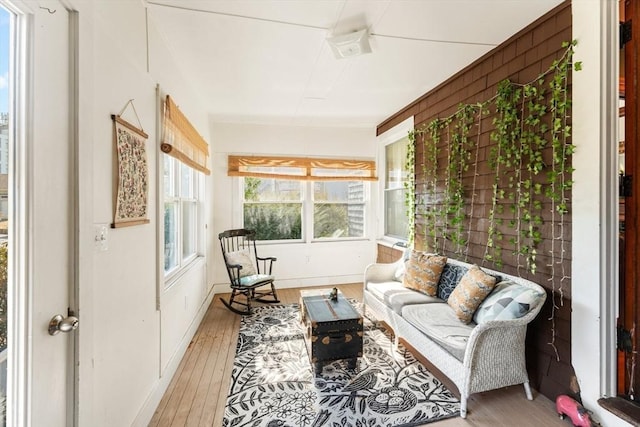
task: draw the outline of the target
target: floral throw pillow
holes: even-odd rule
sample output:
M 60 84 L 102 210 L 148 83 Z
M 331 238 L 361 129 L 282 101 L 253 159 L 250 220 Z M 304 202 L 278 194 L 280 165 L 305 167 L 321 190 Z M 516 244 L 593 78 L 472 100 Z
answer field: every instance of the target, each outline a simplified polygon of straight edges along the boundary
M 454 311 L 457 317 L 464 323 L 469 323 L 472 319 L 475 312 L 480 305 L 493 289 L 496 284 L 496 278 L 486 273 L 474 264 L 462 278 L 449 297 L 447 302 Z
M 226 254 L 227 262 L 230 265 L 240 265 L 243 267 L 240 271 L 240 277 L 244 277 L 257 274 L 257 272 L 252 259 L 248 250 L 242 250 L 234 252 L 230 252 Z
M 403 279 L 403 285 L 408 288 L 416 290 L 431 296 L 435 296 L 437 292 L 437 286 L 444 267 L 447 261 L 447 257 L 434 254 L 425 253 L 420 251 L 412 250 L 410 257 L 405 266 L 405 271 Z

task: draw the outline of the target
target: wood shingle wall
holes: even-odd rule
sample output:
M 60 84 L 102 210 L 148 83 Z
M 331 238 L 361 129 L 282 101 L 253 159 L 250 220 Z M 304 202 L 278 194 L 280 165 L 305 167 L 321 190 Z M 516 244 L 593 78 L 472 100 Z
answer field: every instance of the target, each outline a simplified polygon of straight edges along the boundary
M 551 205 L 544 204 L 541 213 L 543 223 L 540 229 L 543 239 L 538 248 L 538 268 L 534 275 L 518 267 L 518 261 L 506 243 L 502 254 L 503 266 L 499 268 L 484 259 L 487 237 L 487 220 L 491 206 L 495 174 L 489 166 L 490 149 L 493 143 L 491 137 L 493 112 L 482 120 L 480 136 L 476 125 L 468 136 L 478 143 L 478 166 L 475 178 L 473 168 L 463 174 L 464 188 L 470 198 L 471 180 L 475 189 L 473 217 L 469 218 L 470 210 L 465 212 L 471 228 L 471 238 L 465 253 L 467 261 L 515 275 L 520 275 L 538 283 L 549 290 L 547 304 L 539 316 L 529 327 L 527 342 L 527 360 L 532 385 L 551 400 L 561 393 L 570 393 L 574 373 L 571 364 L 570 330 L 571 308 L 571 279 L 566 279 L 561 283 L 564 299 L 557 291 L 553 299 L 551 289 L 560 287 L 558 268 L 569 278 L 571 269 L 571 214 L 564 215 L 564 225 L 559 227 L 556 221 L 552 231 Z M 570 2 L 565 2 L 478 60 L 379 125 L 377 130 L 378 136 L 413 115 L 416 130 L 437 118 L 448 117 L 455 113 L 459 105 L 483 102 L 496 95 L 498 82 L 507 79 L 522 84 L 530 82 L 547 69 L 566 51 L 561 43 L 572 40 Z M 415 150 L 416 166 L 416 198 L 418 205 L 427 199 L 423 163 L 425 158 L 424 145 L 418 137 Z M 422 250 L 428 247 L 426 234 L 417 231 L 424 227 L 424 218 L 417 214 L 415 247 Z M 395 251 L 379 246 L 379 261 L 387 261 L 398 258 Z M 551 283 L 551 253 L 552 247 L 556 264 L 555 283 Z M 446 163 L 447 147 L 440 141 L 439 162 Z M 453 250 L 453 245 L 446 245 L 441 252 L 449 256 L 460 258 Z M 564 241 L 564 253 L 560 251 L 557 239 L 551 238 L 560 234 Z M 505 240 L 516 232 L 504 228 Z M 544 152 L 545 160 L 551 158 L 550 148 Z M 551 322 L 552 300 L 557 304 Z

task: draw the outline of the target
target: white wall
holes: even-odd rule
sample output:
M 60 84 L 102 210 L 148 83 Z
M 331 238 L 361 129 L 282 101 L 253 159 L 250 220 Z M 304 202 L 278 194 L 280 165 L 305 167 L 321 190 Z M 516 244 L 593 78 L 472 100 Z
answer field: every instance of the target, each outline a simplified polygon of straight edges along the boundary
M 261 154 L 295 156 L 322 156 L 340 158 L 376 158 L 376 143 L 374 130 L 359 128 L 323 128 L 220 123 L 210 123 L 213 146 L 213 228 L 211 233 L 213 238 L 226 229 L 241 227 L 242 215 L 239 202 L 240 193 L 239 178 L 227 177 L 227 158 L 229 154 Z M 278 287 L 328 285 L 361 281 L 365 266 L 375 261 L 376 217 L 371 207 L 367 215 L 367 239 L 355 241 L 294 243 L 262 245 L 258 250 L 262 256 L 275 256 L 278 260 L 274 267 Z M 220 249 L 216 248 L 213 254 L 210 274 L 216 286 L 216 293 L 226 291 L 229 280 L 223 265 Z M 371 182 L 371 206 L 375 207 L 378 182 Z M 350 256 L 336 256 L 347 252 Z
M 158 285 L 161 278 L 157 255 L 158 240 L 162 238 L 157 229 L 157 159 L 159 155 L 157 136 L 156 84 L 173 97 L 205 139 L 210 140 L 207 123 L 198 95 L 188 84 L 188 79 L 179 73 L 150 16 L 147 40 L 146 13 L 142 1 L 76 1 L 80 22 L 80 145 L 80 169 L 81 179 L 80 246 L 85 248 L 79 267 L 81 279 L 79 298 L 82 326 L 79 330 L 79 392 L 78 398 L 80 425 L 101 426 L 147 425 L 212 296 L 206 277 L 206 260 L 197 263 L 167 290 Z M 149 135 L 147 146 L 149 173 L 149 224 L 109 230 L 107 252 L 93 250 L 94 224 L 111 224 L 113 214 L 113 176 L 114 154 L 110 114 L 117 114 L 129 99 L 134 99 L 135 107 L 145 132 Z M 131 108 L 123 117 L 135 124 L 136 119 Z M 208 222 L 211 211 L 207 206 L 205 213 Z M 209 179 L 205 193 L 211 195 Z
M 624 426 L 628 424 L 600 407 L 597 401 L 600 397 L 615 395 L 615 354 L 614 339 L 617 296 L 617 137 L 615 130 L 617 119 L 617 78 L 616 57 L 610 47 L 617 46 L 615 35 L 617 30 L 616 1 L 572 1 L 573 37 L 579 41 L 574 59 L 583 62 L 583 70 L 573 74 L 573 138 L 577 150 L 572 159 L 575 170 L 572 197 L 572 361 L 581 391 L 582 402 L 604 426 Z

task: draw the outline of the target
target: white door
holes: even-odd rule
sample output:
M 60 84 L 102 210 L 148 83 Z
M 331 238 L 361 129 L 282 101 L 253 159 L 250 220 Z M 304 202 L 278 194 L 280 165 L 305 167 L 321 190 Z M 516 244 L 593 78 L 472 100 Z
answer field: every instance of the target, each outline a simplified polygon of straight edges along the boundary
M 41 0 L 37 2 L 29 0 L 19 4 L 20 9 L 15 9 L 15 67 L 10 79 L 14 84 L 14 112 L 13 167 L 10 173 L 10 202 L 12 206 L 10 220 L 10 287 L 14 292 L 9 303 L 10 321 L 9 348 L 9 400 L 8 425 L 25 426 L 65 426 L 74 424 L 74 383 L 75 331 L 50 335 L 47 327 L 54 315 L 68 316 L 68 310 L 78 310 L 74 306 L 75 284 L 75 184 L 75 112 L 74 19 L 59 1 Z

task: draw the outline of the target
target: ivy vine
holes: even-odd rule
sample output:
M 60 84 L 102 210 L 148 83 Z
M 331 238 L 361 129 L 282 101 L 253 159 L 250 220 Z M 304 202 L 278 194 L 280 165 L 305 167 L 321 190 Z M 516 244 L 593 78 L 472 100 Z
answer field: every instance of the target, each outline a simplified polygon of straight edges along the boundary
M 435 251 L 438 246 L 438 224 L 442 224 L 441 211 L 438 207 L 437 194 L 437 184 L 438 158 L 440 137 L 440 133 L 444 123 L 436 118 L 427 125 L 423 138 L 423 152 L 425 153 L 424 174 L 425 184 L 427 187 L 427 203 L 428 205 L 425 217 L 425 241 L 432 251 Z
M 408 136 L 409 142 L 407 149 L 407 154 L 405 162 L 405 170 L 407 174 L 407 178 L 404 182 L 404 189 L 405 187 L 404 198 L 405 208 L 408 224 L 408 242 L 410 247 L 413 242 L 415 237 L 415 217 L 416 209 L 415 186 L 415 150 L 416 132 L 409 132 Z
M 533 81 L 523 84 L 505 80 L 498 84 L 495 97 L 481 103 L 460 105 L 450 117 L 434 119 L 409 134 L 411 142 L 407 158 L 407 168 L 410 172 L 406 199 L 407 211 L 412 221 L 419 213 L 423 220 L 424 243 L 432 251 L 451 252 L 467 260 L 473 231 L 480 234 L 487 232 L 482 260 L 498 267 L 503 267 L 503 249 L 510 248 L 518 274 L 538 274 L 538 263 L 544 258 L 552 293 L 552 336 L 550 344 L 555 349 L 555 312 L 563 302 L 565 284 L 570 278 L 565 269 L 567 215 L 570 211 L 570 192 L 573 184 L 571 158 L 576 148 L 571 142 L 569 75 L 572 70 L 579 71 L 582 66 L 580 62 L 573 62 L 574 49 L 577 44 L 576 40 L 563 43 L 564 53 Z M 486 209 L 476 217 L 476 185 L 481 157 L 489 166 L 492 182 L 488 200 L 482 199 Z M 421 136 L 422 148 L 423 199 L 420 212 L 415 212 L 415 154 L 416 136 Z M 486 159 L 480 155 L 483 117 L 492 115 L 491 149 Z M 549 251 L 541 258 L 539 248 L 545 239 L 549 244 Z M 439 164 L 440 149 L 447 149 L 446 164 Z M 550 230 L 548 236 L 542 233 L 543 224 Z
M 571 129 L 569 120 L 568 73 L 572 68 L 579 71 L 581 64 L 571 62 L 576 41 L 563 43 L 565 53 L 532 82 L 520 84 L 505 80 L 498 84 L 496 96 L 482 103 L 460 105 L 454 114 L 445 118 L 436 118 L 411 133 L 413 149 L 408 153 L 407 164 L 415 162 L 416 135 L 421 137 L 422 149 L 423 199 L 420 212 L 416 212 L 415 196 L 408 197 L 407 207 L 414 210 L 409 215 L 419 215 L 423 220 L 421 232 L 426 246 L 432 251 L 453 252 L 467 259 L 476 202 L 476 183 L 483 116 L 493 114 L 491 138 L 493 144 L 488 157 L 488 164 L 493 176 L 490 205 L 483 221 L 486 238 L 483 260 L 501 268 L 503 264 L 503 248 L 510 247 L 519 273 L 523 270 L 535 275 L 538 270 L 538 250 L 542 241 L 543 207 L 551 204 L 551 223 L 552 235 L 545 237 L 551 241 L 551 281 L 557 278 L 554 269 L 556 264 L 564 268 L 562 261 L 565 251 L 563 216 L 569 212 L 569 194 L 572 184 L 570 177 L 573 170 L 570 159 L 575 147 L 570 142 Z M 446 165 L 439 165 L 438 158 L 441 148 L 447 151 Z M 563 269 L 560 273 L 560 281 L 568 280 Z M 415 182 L 411 181 L 407 184 L 415 191 Z M 471 180 L 471 189 L 464 185 Z M 551 145 L 551 160 L 547 154 Z M 561 245 L 558 253 L 555 244 Z

